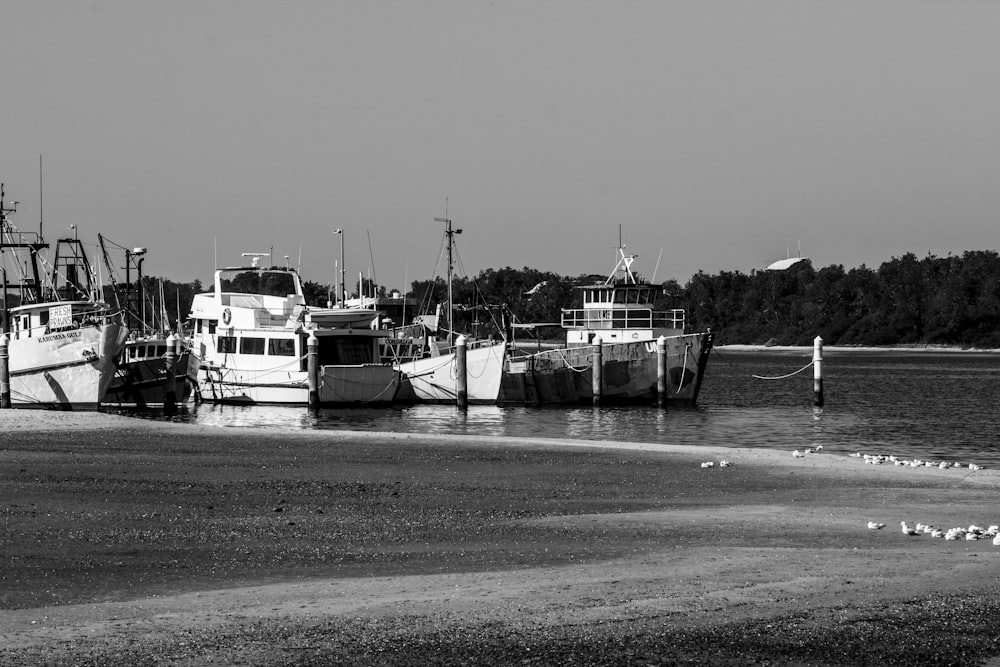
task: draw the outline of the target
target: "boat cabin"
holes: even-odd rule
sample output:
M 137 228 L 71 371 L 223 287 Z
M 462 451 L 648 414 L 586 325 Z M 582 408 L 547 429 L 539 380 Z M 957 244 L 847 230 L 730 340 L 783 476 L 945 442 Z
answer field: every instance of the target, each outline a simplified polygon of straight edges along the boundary
M 626 256 L 623 249 L 619 249 L 620 257 L 618 264 L 608 279 L 601 283 L 581 287 L 583 309 L 563 309 L 561 324 L 566 331 L 568 347 L 592 345 L 595 337 L 599 336 L 604 343 L 644 341 L 653 341 L 662 336 L 682 335 L 685 325 L 685 312 L 682 308 L 661 311 L 653 310 L 661 288 L 637 278 L 630 268 L 635 256 Z
M 372 322 L 380 315 L 377 311 L 341 308 L 313 308 L 307 306 L 298 274 L 294 269 L 262 268 L 255 264 L 250 267 L 229 267 L 215 271 L 215 292 L 195 295 L 190 316 L 194 321 L 194 337 L 196 350 L 207 366 L 268 370 L 306 371 L 307 339 L 312 334 L 318 338 L 319 365 L 352 365 L 381 363 L 378 339 L 386 335 L 372 329 Z

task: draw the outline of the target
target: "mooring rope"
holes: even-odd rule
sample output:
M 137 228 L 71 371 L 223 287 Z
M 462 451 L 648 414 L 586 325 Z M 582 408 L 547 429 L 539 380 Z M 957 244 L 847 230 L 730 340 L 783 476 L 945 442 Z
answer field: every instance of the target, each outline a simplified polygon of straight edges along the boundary
M 813 365 L 814 362 L 811 360 L 810 362 L 800 369 L 794 372 L 785 375 L 773 377 L 754 375 L 752 375 L 753 378 L 763 380 L 779 380 L 786 379 L 790 377 L 794 376 L 804 371 Z

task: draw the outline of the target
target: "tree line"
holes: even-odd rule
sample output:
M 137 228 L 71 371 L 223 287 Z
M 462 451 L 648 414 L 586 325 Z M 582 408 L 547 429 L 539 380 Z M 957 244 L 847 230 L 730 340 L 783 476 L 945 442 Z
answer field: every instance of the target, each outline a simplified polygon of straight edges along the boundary
M 960 255 L 918 257 L 912 253 L 893 258 L 876 268 L 833 265 L 817 269 L 807 258 L 782 271 L 722 271 L 716 274 L 698 272 L 683 285 L 674 280 L 662 281 L 657 309 L 685 308 L 689 330 L 713 329 L 717 344 L 756 344 L 809 345 L 818 334 L 829 345 L 886 345 L 936 344 L 980 348 L 1000 348 L 1000 256 L 994 251 L 967 251 Z M 559 323 L 562 309 L 582 307 L 579 286 L 605 280 L 603 275 L 566 276 L 530 268 L 483 269 L 476 277 L 455 277 L 451 288 L 456 306 L 456 327 L 485 335 L 507 333 L 511 323 Z M 200 281 L 182 283 L 143 277 L 145 292 L 162 286 L 167 311 L 187 315 L 194 294 L 203 290 Z M 413 282 L 407 295 L 418 305 L 414 312 L 433 312 L 436 305 L 447 300 L 447 284 L 442 278 Z M 327 284 L 304 281 L 307 303 L 325 307 L 333 290 Z M 386 296 L 393 291 L 363 279 L 348 296 L 369 295 Z M 558 327 L 549 328 L 548 337 L 559 337 Z

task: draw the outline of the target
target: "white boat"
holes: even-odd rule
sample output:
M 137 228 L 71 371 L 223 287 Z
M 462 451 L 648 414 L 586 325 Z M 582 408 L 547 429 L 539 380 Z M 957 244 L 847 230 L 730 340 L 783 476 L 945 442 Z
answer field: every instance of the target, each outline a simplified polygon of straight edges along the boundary
M 381 357 L 380 342 L 388 333 L 371 328 L 378 312 L 336 308 L 315 308 L 307 306 L 298 272 L 289 268 L 261 268 L 258 261 L 267 253 L 244 253 L 244 257 L 252 257 L 252 266 L 223 268 L 215 271 L 214 292 L 195 295 L 191 315 L 195 326 L 193 338 L 194 350 L 201 360 L 199 391 L 200 400 L 213 403 L 256 404 L 309 404 L 307 341 L 313 335 L 317 338 L 320 375 L 318 390 L 319 404 L 329 406 L 366 406 L 392 403 L 399 386 L 399 372 Z
M 452 230 L 451 219 L 441 218 L 435 220 L 446 223 L 445 235 L 448 246 L 446 326 L 440 328 L 441 315 L 417 315 L 413 324 L 393 329 L 391 336 L 384 341 L 385 356 L 393 358 L 401 376 L 401 385 L 396 400 L 403 403 L 454 403 L 460 399 L 459 364 L 456 350 L 457 334 L 453 331 L 452 265 L 453 236 L 461 230 Z M 465 348 L 465 381 L 466 401 L 470 404 L 496 404 L 506 357 L 506 340 L 485 340 L 462 337 Z
M 114 376 L 115 361 L 127 334 L 120 312 L 98 299 L 89 262 L 78 239 L 61 239 L 57 242 L 55 261 L 49 262 L 44 258 L 48 247 L 40 232 L 22 232 L 13 225 L 10 215 L 16 211 L 4 203 L 0 185 L 0 256 L 3 260 L 3 330 L 8 339 L 11 406 L 73 410 L 92 410 L 99 407 Z M 51 266 L 52 274 L 47 276 L 39 268 L 44 262 Z
M 685 313 L 682 309 L 654 310 L 659 287 L 638 278 L 630 268 L 636 256 L 629 256 L 619 247 L 619 260 L 614 270 L 604 282 L 580 287 L 584 308 L 562 310 L 561 325 L 567 334 L 565 347 L 510 358 L 503 376 L 499 402 L 503 404 L 588 404 L 594 401 L 594 365 L 597 348 L 601 354 L 600 402 L 610 404 L 654 404 L 658 401 L 659 365 L 658 341 L 662 338 L 666 349 L 666 402 L 692 405 L 696 404 L 712 344 L 712 332 L 685 333 Z

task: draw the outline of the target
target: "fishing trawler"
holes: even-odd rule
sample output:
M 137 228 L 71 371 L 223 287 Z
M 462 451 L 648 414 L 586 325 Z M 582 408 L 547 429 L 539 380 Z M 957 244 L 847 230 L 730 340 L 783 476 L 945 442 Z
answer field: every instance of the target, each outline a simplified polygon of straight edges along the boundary
M 502 404 L 548 405 L 553 404 L 591 404 L 595 399 L 594 364 L 599 349 L 601 362 L 599 398 L 603 404 L 654 404 L 658 401 L 659 365 L 659 340 L 663 340 L 666 350 L 666 402 L 692 405 L 696 404 L 712 344 L 712 333 L 685 333 L 685 313 L 683 309 L 653 310 L 660 287 L 639 278 L 631 269 L 634 259 L 620 244 L 618 264 L 604 282 L 581 287 L 583 308 L 562 310 L 561 326 L 566 332 L 565 347 L 510 357 L 504 372 L 498 402 Z
M 372 327 L 379 312 L 362 309 L 307 307 L 299 275 L 293 268 L 261 267 L 259 261 L 269 253 L 242 253 L 251 259 L 251 266 L 216 269 L 213 292 L 195 295 L 190 316 L 194 321 L 193 347 L 200 360 L 198 397 L 204 402 L 223 404 L 309 404 L 309 383 L 307 363 L 307 341 L 312 335 L 317 338 L 320 370 L 318 399 L 321 406 L 371 406 L 392 403 L 399 385 L 399 374 L 392 364 L 382 359 L 379 342 L 389 334 Z
M 78 237 L 57 240 L 54 260 L 50 263 L 46 258 L 49 245 L 44 241 L 40 224 L 38 233 L 19 230 L 11 221 L 17 207 L 5 204 L 3 188 L 0 184 L 0 254 L 3 282 L 3 332 L 8 338 L 8 345 L 11 406 L 71 410 L 93 410 L 99 407 L 114 376 L 116 358 L 128 333 L 120 312 L 99 298 L 96 278 Z M 42 270 L 50 266 L 49 275 Z

